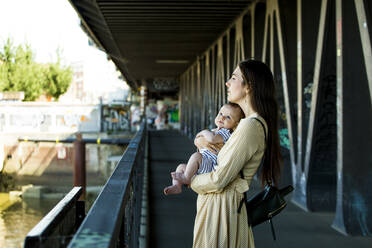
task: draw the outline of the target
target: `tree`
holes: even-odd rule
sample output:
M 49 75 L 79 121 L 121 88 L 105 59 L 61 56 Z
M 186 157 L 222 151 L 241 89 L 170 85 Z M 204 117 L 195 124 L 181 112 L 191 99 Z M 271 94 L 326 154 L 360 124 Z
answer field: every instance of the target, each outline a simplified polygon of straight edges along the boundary
M 67 90 L 72 80 L 72 70 L 69 68 L 63 68 L 60 63 L 60 59 L 58 59 L 58 62 L 49 64 L 45 72 L 46 79 L 44 82 L 43 88 L 45 89 L 45 93 L 50 96 L 55 97 L 53 98 L 58 99 L 60 95 L 64 94 Z
M 57 52 L 57 62 L 55 63 L 44 64 L 36 63 L 34 59 L 34 53 L 29 45 L 22 45 L 14 46 L 11 40 L 9 38 L 0 50 L 0 91 L 21 91 L 25 92 L 25 101 L 32 101 L 36 99 L 41 95 L 44 94 L 58 99 L 60 95 L 66 92 L 72 80 L 72 71 L 70 67 L 61 66 L 60 60 L 61 62 L 60 54 Z

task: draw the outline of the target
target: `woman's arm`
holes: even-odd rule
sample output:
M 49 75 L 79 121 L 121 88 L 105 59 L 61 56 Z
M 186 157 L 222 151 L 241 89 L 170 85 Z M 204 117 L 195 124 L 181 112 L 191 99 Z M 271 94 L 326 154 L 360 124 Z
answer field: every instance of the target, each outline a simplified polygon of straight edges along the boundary
M 219 143 L 215 144 L 208 142 L 206 138 L 203 136 L 196 136 L 195 141 L 194 139 L 194 144 L 198 149 L 199 150 L 204 148 L 207 149 L 216 154 L 220 151 L 224 144 L 223 143 Z
M 223 143 L 224 141 L 221 135 L 219 134 L 215 134 L 217 133 L 208 130 L 204 130 L 200 132 L 199 135 L 203 136 L 209 143 L 213 143 L 214 144 L 219 143 Z
M 264 141 L 264 136 L 262 128 L 256 120 L 252 119 L 243 119 L 231 137 L 221 150 L 218 156 L 218 166 L 216 166 L 216 170 L 212 172 L 195 176 L 191 184 L 192 189 L 199 194 L 202 194 L 216 192 L 220 192 L 231 182 L 236 178 L 246 163 L 246 162 L 250 160 L 259 147 Z

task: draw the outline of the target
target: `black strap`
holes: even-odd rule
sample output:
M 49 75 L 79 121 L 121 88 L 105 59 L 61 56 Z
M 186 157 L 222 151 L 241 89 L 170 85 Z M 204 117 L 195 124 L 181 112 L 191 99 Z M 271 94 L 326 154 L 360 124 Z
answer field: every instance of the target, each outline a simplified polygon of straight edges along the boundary
M 247 201 L 247 192 L 244 192 L 244 194 L 243 198 L 240 202 L 238 209 L 238 213 L 240 214 L 243 203 L 246 203 Z M 272 218 L 269 218 L 269 222 L 271 227 L 271 230 L 274 241 L 276 241 L 276 236 L 273 223 Z M 255 119 L 262 125 L 264 132 L 265 138 L 265 142 L 266 140 L 266 129 L 262 121 L 257 118 L 253 117 Z M 240 174 L 241 178 L 244 179 L 243 171 L 241 169 Z M 262 162 L 265 156 L 266 150 L 266 149 L 265 150 L 262 160 Z M 267 182 L 270 184 L 271 184 L 271 182 Z M 247 213 L 248 215 L 248 212 Z
M 266 131 L 266 129 L 264 125 L 261 120 L 255 117 L 252 118 L 255 119 L 260 123 L 263 128 L 264 131 L 265 141 L 267 140 Z M 264 153 L 264 154 L 262 158 L 262 162 L 264 161 L 266 154 L 267 148 L 266 146 Z M 268 179 L 267 184 L 272 185 L 272 179 L 270 180 L 269 181 Z M 271 176 L 272 178 L 272 174 L 271 172 Z
M 268 220 L 271 226 L 271 230 L 274 241 L 276 240 L 276 236 L 273 223 L 272 221 L 272 217 L 270 217 L 269 220 Z
M 264 125 L 261 120 L 255 117 L 252 118 L 256 120 L 262 125 L 264 132 L 265 140 L 265 142 L 267 138 L 266 137 L 266 129 Z
M 241 209 L 243 205 L 243 203 L 247 201 L 247 197 L 246 193 L 248 192 L 244 192 L 244 196 L 242 200 L 240 202 L 238 209 L 238 213 L 242 212 L 241 211 Z M 255 117 L 252 118 L 256 120 L 262 125 L 264 132 L 265 140 L 265 142 L 267 138 L 266 137 L 266 129 L 264 125 L 261 120 Z M 244 179 L 243 171 L 241 169 L 240 174 L 241 178 Z M 263 160 L 265 156 L 265 152 L 262 159 Z

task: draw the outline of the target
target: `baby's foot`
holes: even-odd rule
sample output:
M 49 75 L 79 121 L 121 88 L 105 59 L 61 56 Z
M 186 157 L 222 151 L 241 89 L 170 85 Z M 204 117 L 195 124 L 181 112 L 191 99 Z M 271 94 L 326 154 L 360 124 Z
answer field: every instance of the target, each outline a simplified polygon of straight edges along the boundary
M 171 175 L 173 179 L 177 180 L 181 183 L 184 184 L 188 184 L 186 185 L 190 184 L 190 182 L 191 180 L 186 178 L 184 173 L 180 172 L 172 172 Z
M 182 189 L 181 185 L 177 185 L 178 184 L 170 186 L 169 186 L 165 188 L 164 189 L 164 193 L 165 195 L 176 194 L 180 194 L 182 191 Z

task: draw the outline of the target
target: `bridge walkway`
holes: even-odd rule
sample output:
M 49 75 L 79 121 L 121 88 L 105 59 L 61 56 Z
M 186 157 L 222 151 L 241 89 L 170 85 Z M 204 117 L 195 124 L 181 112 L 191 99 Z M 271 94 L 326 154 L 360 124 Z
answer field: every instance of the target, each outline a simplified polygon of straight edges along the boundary
M 174 170 L 179 163 L 186 162 L 191 154 L 196 150 L 191 140 L 179 132 L 174 130 L 168 131 L 149 131 L 149 201 L 150 223 L 149 230 L 150 234 L 149 239 L 149 247 L 169 248 L 175 248 L 192 247 L 192 236 L 194 219 L 196 211 L 196 194 L 187 187 L 181 195 L 166 196 L 163 193 L 163 188 L 167 186 L 171 183 L 170 172 Z M 271 234 L 270 225 L 265 223 L 254 228 L 255 243 L 257 248 L 281 247 L 290 248 L 323 248 L 336 247 L 340 248 L 349 247 L 368 248 L 372 247 L 372 237 L 355 237 L 345 236 L 331 227 L 335 213 L 320 213 L 306 212 L 290 202 L 287 208 L 278 216 L 274 218 L 274 223 L 278 240 L 274 243 Z M 254 193 L 260 190 L 259 183 L 253 182 L 251 186 L 251 192 Z

